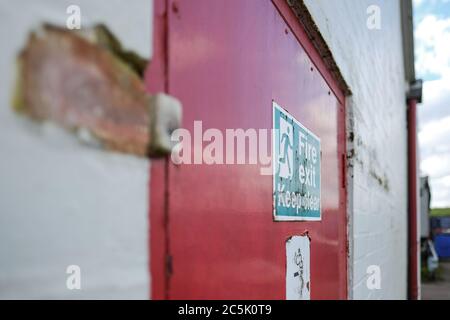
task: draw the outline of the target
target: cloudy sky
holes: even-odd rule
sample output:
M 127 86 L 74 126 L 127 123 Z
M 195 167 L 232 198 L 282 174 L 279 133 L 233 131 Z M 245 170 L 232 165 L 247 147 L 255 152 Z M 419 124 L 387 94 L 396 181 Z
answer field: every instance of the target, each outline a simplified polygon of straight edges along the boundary
M 432 207 L 450 207 L 450 0 L 414 0 L 415 47 L 416 61 L 416 77 L 424 79 L 423 104 L 419 106 L 419 136 L 421 159 L 421 174 L 429 176 L 431 180 L 432 196 Z

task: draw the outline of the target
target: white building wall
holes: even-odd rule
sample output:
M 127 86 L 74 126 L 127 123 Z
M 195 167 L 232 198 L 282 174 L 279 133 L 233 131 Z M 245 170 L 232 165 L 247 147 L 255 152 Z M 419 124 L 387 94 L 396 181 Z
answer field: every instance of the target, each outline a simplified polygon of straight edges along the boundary
M 0 129 L 0 298 L 148 298 L 150 285 L 148 266 L 148 236 L 149 162 L 145 159 L 93 149 L 83 145 L 72 136 L 50 125 L 40 126 L 13 113 L 10 106 L 16 54 L 24 45 L 28 32 L 43 21 L 65 25 L 67 17 L 66 8 L 73 4 L 81 6 L 82 26 L 102 22 L 109 26 L 127 48 L 133 49 L 148 57 L 151 53 L 152 0 L 116 0 L 24 0 L 18 1 L 0 0 Z M 81 290 L 67 290 L 66 285 L 66 267 L 73 264 L 81 266 Z
M 428 185 L 428 177 L 420 177 L 420 192 L 419 190 L 420 197 L 419 205 L 420 211 L 419 213 L 420 217 L 420 234 L 419 238 L 428 238 L 430 234 L 430 200 L 431 202 L 430 195 L 430 190 L 425 186 Z
M 307 6 L 325 40 L 330 47 L 338 66 L 353 93 L 347 100 L 349 169 L 348 174 L 348 206 L 350 222 L 349 297 L 357 299 L 405 299 L 407 295 L 407 130 L 405 96 L 405 88 L 400 11 L 400 1 L 388 0 L 304 0 Z M 381 290 L 370 290 L 366 285 L 368 277 L 367 268 L 371 265 L 379 265 L 381 272 Z M 366 9 L 371 5 L 377 5 L 381 11 L 381 30 L 368 30 L 366 23 L 369 16 Z

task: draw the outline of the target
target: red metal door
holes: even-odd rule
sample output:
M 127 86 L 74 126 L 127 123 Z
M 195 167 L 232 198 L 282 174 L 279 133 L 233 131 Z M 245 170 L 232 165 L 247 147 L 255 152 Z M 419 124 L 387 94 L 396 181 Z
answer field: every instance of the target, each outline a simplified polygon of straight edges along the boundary
M 334 83 L 285 1 L 237 0 L 203 0 L 189 1 L 155 0 L 155 58 L 147 77 L 150 91 L 165 90 L 183 102 L 183 127 L 193 132 L 193 122 L 199 120 L 203 121 L 203 130 L 210 128 L 226 129 L 243 128 L 272 129 L 272 99 L 279 104 L 322 139 L 322 222 L 274 222 L 272 214 L 272 176 L 261 176 L 258 165 L 173 165 L 171 160 L 153 162 L 151 171 L 151 253 L 152 297 L 176 299 L 285 299 L 285 242 L 288 237 L 308 231 L 311 238 L 311 299 L 345 299 L 347 295 L 347 249 L 344 170 L 345 134 L 344 105 L 343 96 Z

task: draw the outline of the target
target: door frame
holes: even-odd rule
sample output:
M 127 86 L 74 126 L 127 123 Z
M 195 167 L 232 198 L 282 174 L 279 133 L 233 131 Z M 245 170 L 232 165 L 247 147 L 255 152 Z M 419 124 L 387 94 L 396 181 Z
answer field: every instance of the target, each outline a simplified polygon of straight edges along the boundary
M 168 299 L 170 291 L 171 257 L 169 251 L 170 246 L 169 227 L 170 226 L 168 197 L 170 188 L 168 174 L 170 157 L 152 160 L 150 164 L 149 201 L 149 236 L 148 240 L 149 254 L 150 299 Z M 338 132 L 338 151 L 340 156 L 341 178 L 341 205 L 345 213 L 346 256 L 349 257 L 349 215 L 347 211 L 348 192 L 347 188 L 346 127 L 346 96 L 350 92 L 343 87 L 342 81 L 338 81 L 324 60 L 302 24 L 286 0 L 267 0 L 272 2 L 294 35 L 337 98 L 341 109 L 339 113 L 338 126 L 343 129 Z M 170 85 L 168 77 L 170 67 L 168 63 L 170 29 L 169 10 L 177 11 L 176 2 L 172 0 L 153 0 L 154 4 L 153 31 L 153 56 L 145 75 L 145 81 L 147 90 L 152 93 L 159 92 L 170 94 Z M 349 283 L 351 267 L 349 269 L 350 260 L 346 258 L 346 292 L 348 298 L 350 293 Z

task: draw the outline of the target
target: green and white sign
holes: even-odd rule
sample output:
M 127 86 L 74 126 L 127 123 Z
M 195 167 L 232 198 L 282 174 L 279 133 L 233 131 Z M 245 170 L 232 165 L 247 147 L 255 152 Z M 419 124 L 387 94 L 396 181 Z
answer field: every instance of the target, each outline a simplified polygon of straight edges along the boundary
M 275 221 L 317 221 L 321 220 L 321 146 L 320 139 L 305 127 L 291 115 L 273 101 L 273 126 L 274 130 L 273 153 L 273 195 L 274 199 L 273 212 Z

